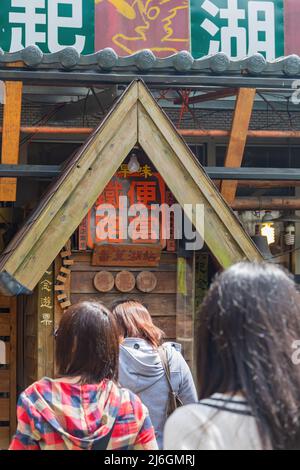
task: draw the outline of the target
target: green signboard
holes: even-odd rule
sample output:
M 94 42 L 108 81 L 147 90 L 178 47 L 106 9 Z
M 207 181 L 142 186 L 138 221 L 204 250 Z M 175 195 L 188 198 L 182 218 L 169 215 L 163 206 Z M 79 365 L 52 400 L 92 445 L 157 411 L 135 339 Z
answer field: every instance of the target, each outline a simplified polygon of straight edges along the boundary
M 221 52 L 225 53 L 230 57 L 239 59 L 258 52 L 263 54 L 269 62 L 284 54 L 284 15 L 283 0 L 191 0 L 191 38 L 192 54 L 196 58 Z
M 72 46 L 77 49 L 79 53 L 86 54 L 94 52 L 94 0 L 1 0 L 0 11 L 0 47 L 7 52 L 14 52 L 34 44 L 40 47 L 43 52 L 50 53 L 57 52 L 68 46 Z

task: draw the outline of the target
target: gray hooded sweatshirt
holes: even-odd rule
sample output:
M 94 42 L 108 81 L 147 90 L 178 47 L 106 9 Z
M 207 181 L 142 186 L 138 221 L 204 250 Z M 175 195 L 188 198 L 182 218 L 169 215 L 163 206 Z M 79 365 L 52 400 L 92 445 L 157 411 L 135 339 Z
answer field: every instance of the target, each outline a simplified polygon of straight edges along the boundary
M 169 387 L 166 379 L 164 370 L 158 354 L 151 344 L 142 339 L 136 338 L 126 338 L 120 347 L 120 356 L 119 379 L 121 386 L 129 389 L 139 396 L 148 409 L 152 423 L 154 427 L 159 448 L 162 448 L 163 442 L 163 430 L 166 419 L 166 414 L 169 391 Z M 191 372 L 181 353 L 181 346 L 177 343 L 164 343 L 167 353 L 171 374 L 171 379 L 173 390 L 177 392 L 184 405 L 198 402 L 197 394 Z

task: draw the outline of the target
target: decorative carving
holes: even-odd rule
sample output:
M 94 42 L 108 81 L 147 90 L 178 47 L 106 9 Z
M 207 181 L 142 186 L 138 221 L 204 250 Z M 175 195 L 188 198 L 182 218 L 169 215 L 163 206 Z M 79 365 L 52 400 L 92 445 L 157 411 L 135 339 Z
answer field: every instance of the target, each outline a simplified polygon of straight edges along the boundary
M 57 299 L 59 303 L 62 310 L 64 310 L 71 306 L 71 302 L 65 290 L 65 283 L 69 280 L 71 273 L 70 266 L 74 264 L 74 260 L 71 259 L 71 252 L 66 245 L 61 252 L 60 255 L 62 259 L 62 265 L 60 269 L 59 273 L 56 278 L 56 284 L 54 287 L 54 291 L 57 292 Z
M 131 272 L 127 271 L 121 271 L 116 275 L 115 280 L 115 285 L 116 287 L 119 291 L 124 293 L 132 291 L 134 289 L 136 281 L 134 276 Z
M 157 284 L 157 279 L 154 273 L 153 273 L 149 271 L 143 271 L 138 274 L 136 280 L 136 284 L 138 289 L 142 292 L 148 293 L 153 291 L 155 288 Z
M 108 292 L 112 290 L 114 286 L 114 278 L 112 273 L 108 271 L 100 271 L 95 275 L 94 280 L 94 285 L 96 289 L 100 292 Z

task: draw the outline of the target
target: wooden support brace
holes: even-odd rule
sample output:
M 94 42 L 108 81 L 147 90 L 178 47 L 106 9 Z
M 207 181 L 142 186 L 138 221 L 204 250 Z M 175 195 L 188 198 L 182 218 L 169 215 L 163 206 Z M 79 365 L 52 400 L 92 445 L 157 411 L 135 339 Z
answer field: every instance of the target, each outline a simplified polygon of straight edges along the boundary
M 71 256 L 71 251 L 69 250 L 64 250 L 66 251 L 62 251 L 60 254 L 61 257 L 64 258 Z
M 71 303 L 68 299 L 68 301 L 61 303 L 60 306 L 63 310 L 71 306 Z
M 5 97 L 3 121 L 2 150 L 1 164 L 18 164 L 19 156 L 20 131 L 21 125 L 22 93 L 23 86 L 22 82 L 5 82 Z M 12 202 L 16 201 L 16 196 L 17 182 L 16 178 L 0 178 L 0 201 L 5 202 Z
M 65 293 L 58 295 L 57 298 L 58 301 L 62 301 L 66 299 L 67 299 L 67 294 Z
M 232 125 L 230 138 L 225 161 L 225 167 L 240 167 L 242 162 L 245 147 L 246 143 L 248 130 L 252 112 L 256 90 L 251 88 L 241 88 L 238 92 Z M 221 193 L 228 203 L 230 204 L 234 201 L 238 184 L 237 181 L 222 181 L 221 186 Z
M 70 266 L 74 265 L 74 260 L 68 259 L 63 259 L 63 265 L 66 266 Z
M 61 284 L 62 285 L 55 285 L 54 288 L 55 291 L 63 292 L 65 288 L 65 286 Z
M 68 276 L 70 275 L 71 271 L 71 270 L 62 266 L 60 269 L 60 273 L 62 273 Z

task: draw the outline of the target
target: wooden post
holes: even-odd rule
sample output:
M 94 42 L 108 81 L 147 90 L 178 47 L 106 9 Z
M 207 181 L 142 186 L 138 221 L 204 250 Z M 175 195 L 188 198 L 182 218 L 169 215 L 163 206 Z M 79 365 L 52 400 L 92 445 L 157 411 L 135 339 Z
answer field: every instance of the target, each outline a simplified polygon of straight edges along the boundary
M 251 117 L 256 91 L 255 89 L 240 88 L 238 93 L 236 103 L 233 119 L 231 133 L 225 161 L 225 167 L 240 167 L 242 162 L 247 136 L 248 129 Z M 237 188 L 237 181 L 223 181 L 221 184 L 221 193 L 228 203 L 232 203 L 234 201 Z
M 177 289 L 176 312 L 176 340 L 182 345 L 184 357 L 194 373 L 195 364 L 194 357 L 194 278 L 195 269 L 194 266 L 194 251 L 190 257 L 179 256 L 177 260 Z
M 17 164 L 19 157 L 20 130 L 21 126 L 22 91 L 23 87 L 22 82 L 5 82 L 5 97 L 3 121 L 2 150 L 1 164 Z M 8 201 L 12 202 L 16 201 L 16 194 L 17 182 L 16 178 L 0 178 L 0 201 Z
M 54 338 L 53 334 L 54 328 L 54 272 L 52 264 L 43 276 L 38 285 L 38 295 L 37 338 L 37 350 L 38 354 L 37 361 L 37 378 L 39 379 L 45 376 L 53 377 L 54 371 Z
M 17 320 L 16 305 L 16 297 L 8 297 L 0 296 L 0 337 L 6 339 L 1 342 L 5 344 L 4 364 L 3 361 L 0 368 L 0 449 L 4 449 L 8 447 L 10 440 L 16 429 L 16 396 L 17 392 L 16 381 L 16 330 L 17 332 L 16 324 Z
M 194 319 L 194 343 L 193 347 L 194 359 L 194 378 L 198 384 L 197 361 L 197 355 L 199 344 L 198 335 L 201 319 L 200 307 L 208 290 L 209 286 L 208 270 L 209 262 L 209 254 L 201 251 L 195 253 L 195 296 Z

